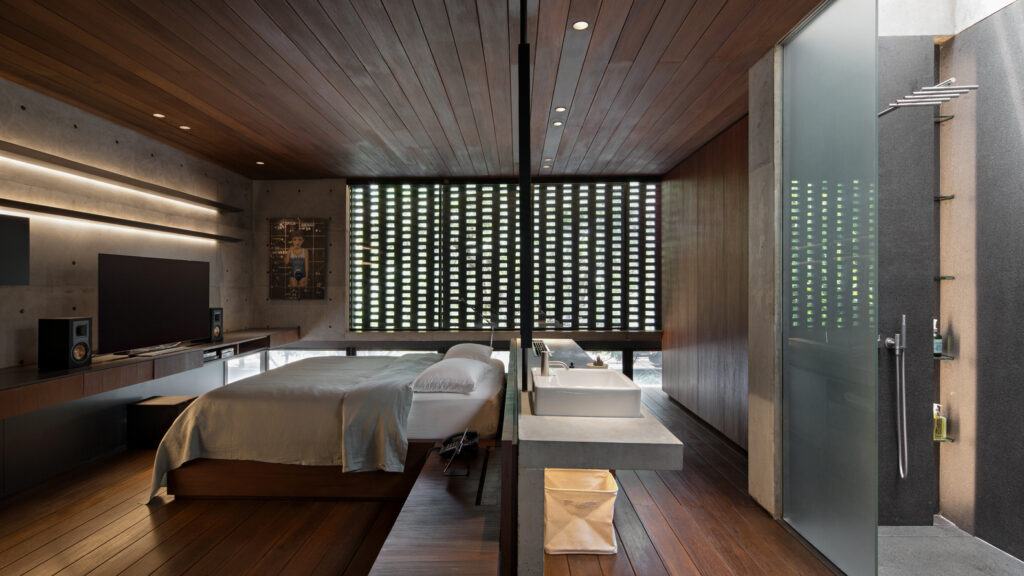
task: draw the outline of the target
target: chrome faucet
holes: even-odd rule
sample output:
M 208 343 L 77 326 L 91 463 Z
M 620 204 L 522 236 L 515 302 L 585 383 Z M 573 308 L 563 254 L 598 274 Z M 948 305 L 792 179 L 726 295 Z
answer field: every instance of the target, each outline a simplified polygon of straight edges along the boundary
M 550 375 L 550 369 L 551 365 L 556 365 L 567 370 L 570 367 L 563 362 L 555 360 L 555 361 L 550 360 L 550 355 L 549 351 L 545 350 L 541 352 L 541 366 L 540 375 L 546 377 Z

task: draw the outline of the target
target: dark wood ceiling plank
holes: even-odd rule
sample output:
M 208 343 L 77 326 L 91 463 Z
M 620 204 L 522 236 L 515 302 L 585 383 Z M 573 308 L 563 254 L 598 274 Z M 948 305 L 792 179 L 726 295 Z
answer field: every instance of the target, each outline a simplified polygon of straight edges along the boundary
M 312 100 L 324 106 L 323 111 L 330 114 L 329 118 L 333 118 L 359 128 L 367 139 L 381 146 L 380 152 L 387 153 L 393 169 L 402 170 L 408 163 L 402 156 L 401 150 L 392 150 L 375 125 L 354 107 L 350 99 L 358 99 L 358 94 L 340 94 L 324 77 L 301 49 L 277 23 L 253 0 L 225 0 L 228 9 L 222 13 L 230 19 L 229 11 L 234 13 L 241 25 L 246 26 L 255 32 L 258 42 L 255 49 L 281 74 L 292 74 L 301 87 L 308 90 Z M 441 163 L 439 158 L 431 157 L 432 168 Z M 421 155 L 431 156 L 429 150 L 423 150 L 421 145 Z M 208 5 L 216 4 L 210 1 Z
M 717 101 L 715 106 L 721 110 L 701 120 L 702 126 L 690 134 L 684 143 L 671 155 L 665 155 L 659 160 L 652 159 L 644 164 L 643 172 L 637 173 L 654 174 L 664 174 L 670 171 L 681 162 L 677 157 L 685 159 L 697 151 L 713 138 L 724 130 L 723 126 L 730 126 L 747 114 L 748 102 L 740 95 L 733 99 L 724 98 Z
M 261 0 L 259 5 L 281 29 L 287 31 L 289 38 L 306 56 L 315 69 L 362 115 L 364 119 L 402 159 L 416 158 L 424 147 L 432 147 L 401 92 L 385 94 L 374 79 L 374 75 L 366 69 L 333 25 L 319 5 L 303 0 L 287 2 Z
M 583 124 L 569 153 L 560 152 L 561 162 L 558 174 L 574 174 L 585 156 L 613 103 L 619 90 L 629 73 L 660 13 L 665 6 L 663 0 L 635 0 L 611 59 L 588 111 Z
M 500 175 L 500 165 L 497 154 L 497 143 L 491 106 L 488 78 L 481 37 L 480 24 L 475 2 L 466 2 L 462 0 L 446 0 L 446 9 L 471 105 L 471 110 L 480 136 L 489 175 L 495 176 Z
M 665 115 L 660 113 L 676 102 L 685 101 L 713 80 L 725 67 L 724 63 L 711 60 L 715 52 L 749 12 L 752 5 L 752 0 L 732 0 L 725 4 L 710 2 L 699 2 L 688 16 L 673 42 L 677 50 L 685 50 L 685 56 L 680 63 L 675 57 L 662 59 L 663 64 L 676 64 L 674 76 L 653 99 L 638 98 L 613 135 L 605 142 L 597 165 L 621 164 L 626 155 L 620 151 L 621 144 L 632 136 L 633 144 L 642 139 L 653 141 L 652 134 L 665 135 Z M 688 42 L 681 44 L 674 41 L 680 37 L 693 38 Z M 626 151 L 632 151 L 635 146 L 627 146 Z
M 172 108 L 161 109 L 169 118 L 195 126 L 206 124 L 214 128 L 211 132 L 224 135 L 237 133 L 245 136 L 243 140 L 261 148 L 249 160 L 247 168 L 251 170 L 255 158 L 266 156 L 268 152 L 287 161 L 297 160 L 301 154 L 323 154 L 326 150 L 321 139 L 312 137 L 308 132 L 295 129 L 272 114 L 267 102 L 275 102 L 274 95 L 261 94 L 263 86 L 254 76 L 242 77 L 237 65 L 230 66 L 236 73 L 231 75 L 207 56 L 219 53 L 211 44 L 206 52 L 184 41 L 163 25 L 168 19 L 175 20 L 177 10 L 160 18 L 141 11 L 129 3 L 120 2 L 104 3 L 108 12 L 98 13 L 98 3 L 86 6 L 85 14 L 75 17 L 77 23 L 86 21 L 90 13 L 102 18 L 96 25 L 116 25 L 119 29 L 130 28 L 138 31 L 134 41 L 128 33 L 119 35 L 119 46 L 133 54 L 145 55 L 146 69 L 157 78 L 164 79 L 160 85 L 172 95 L 175 103 Z M 182 107 L 202 111 L 233 130 L 221 130 L 217 124 L 196 122 L 192 113 L 175 114 Z M 178 59 L 196 72 L 178 73 L 166 71 Z M 287 150 L 280 145 L 282 141 L 295 142 L 294 150 Z M 148 9 L 160 11 L 159 5 L 150 2 Z M 62 10 L 65 14 L 71 7 L 66 4 Z
M 678 142 L 669 142 L 671 136 L 678 131 L 684 130 L 699 109 L 701 100 L 717 98 L 721 92 L 729 87 L 741 77 L 745 78 L 749 67 L 796 25 L 805 14 L 814 7 L 815 2 L 805 2 L 794 8 L 787 6 L 782 9 L 770 2 L 763 2 L 754 6 L 721 44 L 707 53 L 715 55 L 699 74 L 683 74 L 690 81 L 688 86 L 676 94 L 672 103 L 656 102 L 648 112 L 635 133 L 631 135 L 619 156 L 622 160 L 622 167 L 634 166 L 643 158 L 649 159 L 661 152 L 671 152 L 678 149 Z M 657 125 L 666 128 L 657 139 L 642 139 L 636 134 L 643 134 L 645 126 Z M 728 27 L 723 27 L 713 32 L 713 37 L 725 36 Z M 734 54 L 729 60 L 722 60 L 717 56 L 723 52 Z M 658 120 L 649 120 L 660 112 Z
M 333 97 L 334 102 L 327 101 L 335 91 L 323 80 L 319 91 L 303 89 L 307 86 L 306 79 L 253 29 L 230 5 L 209 0 L 198 7 L 220 28 L 222 34 L 226 34 L 245 48 L 251 57 L 268 70 L 265 74 L 275 77 L 297 95 L 309 108 L 305 110 L 319 121 L 324 129 L 328 130 L 330 141 L 346 142 L 349 146 L 342 150 L 350 155 L 347 159 L 365 157 L 369 163 L 378 163 L 386 170 L 396 170 L 398 166 L 394 157 L 387 152 L 387 146 L 357 112 L 351 108 L 346 100 Z M 287 38 L 281 37 L 271 39 L 274 43 L 283 45 L 281 49 L 286 52 L 296 52 L 295 48 L 287 49 Z M 258 21 L 263 12 L 251 4 L 248 11 Z M 272 30 L 273 24 L 267 24 L 263 14 L 263 27 Z M 312 74 L 307 68 L 306 75 Z M 339 168 L 345 170 L 343 163 Z
M 617 95 L 601 124 L 582 161 L 576 170 L 585 172 L 592 167 L 603 147 L 648 82 L 652 80 L 659 83 L 668 80 L 653 76 L 657 62 L 692 8 L 695 0 L 681 0 L 674 2 L 666 2 L 650 31 Z
M 633 3 L 625 0 L 609 0 L 602 3 L 599 13 L 593 27 L 593 34 L 576 89 L 567 110 L 565 123 L 557 150 L 544 156 L 553 158 L 552 173 L 559 173 L 568 161 L 568 155 L 582 127 L 601 82 L 605 74 L 615 48 L 618 44 Z
M 356 48 L 365 63 L 374 62 L 373 67 L 383 66 L 379 74 L 384 75 L 390 72 L 422 126 L 438 154 L 445 159 L 446 167 L 436 175 L 452 175 L 456 167 L 455 153 L 411 61 L 406 49 L 387 12 L 379 0 L 358 0 L 351 3 L 359 20 L 347 20 L 337 22 L 351 45 Z M 348 16 L 347 10 L 339 10 L 333 18 Z M 330 6 L 338 3 L 333 1 L 326 4 Z M 362 30 L 356 25 L 362 22 Z M 407 9 L 414 9 L 410 4 Z M 376 50 L 368 50 L 374 46 Z
M 546 131 L 543 144 L 532 159 L 534 173 L 548 174 L 551 169 L 543 169 L 543 159 L 556 154 L 564 133 L 568 112 L 555 113 L 554 108 L 561 106 L 568 110 L 574 98 L 595 29 L 600 8 L 602 4 L 601 0 L 572 0 L 569 9 L 567 21 L 570 25 L 567 29 L 558 64 L 558 69 L 551 101 L 547 114 Z M 580 31 L 571 28 L 571 24 L 580 21 L 585 21 L 590 25 L 586 30 Z M 559 127 L 555 127 L 551 124 L 556 120 L 564 123 Z
M 438 71 L 443 82 L 448 99 L 457 119 L 459 128 L 470 154 L 475 174 L 487 174 L 487 161 L 484 154 L 483 141 L 472 110 L 472 104 L 466 83 L 463 77 L 457 49 L 445 5 L 443 0 L 415 0 L 415 9 L 424 32 Z
M 9 72 L 4 75 L 54 97 L 67 101 L 69 92 L 100 105 L 77 102 L 72 103 L 113 121 L 147 133 L 176 147 L 196 149 L 199 155 L 204 155 L 203 151 L 211 151 L 205 156 L 224 166 L 224 160 L 218 158 L 216 151 L 233 145 L 235 152 L 245 151 L 250 154 L 255 152 L 248 141 L 235 139 L 226 133 L 218 131 L 202 134 L 188 133 L 152 118 L 153 106 L 151 102 L 143 102 L 135 98 L 144 82 L 126 72 L 115 76 L 102 71 L 62 64 L 74 60 L 74 53 L 68 52 L 52 41 L 40 42 L 34 35 L 15 26 L 4 18 L 0 23 L 0 42 L 5 53 L 3 68 Z M 157 97 L 150 99 L 158 103 L 171 101 L 163 91 L 152 89 Z M 17 62 L 25 62 L 22 68 L 30 73 L 13 73 Z M 19 40 L 27 42 L 46 50 L 45 54 L 23 44 Z M 206 115 L 196 112 L 195 117 L 206 119 Z
M 512 130 L 514 155 L 513 164 L 513 170 L 518 174 L 519 158 L 519 134 L 518 125 L 519 110 L 518 47 L 520 40 L 520 24 L 521 16 L 519 0 L 507 0 L 509 13 L 509 39 L 511 103 L 513 132 Z M 527 0 L 527 26 L 526 41 L 530 45 L 531 63 L 531 80 L 533 76 L 536 49 L 536 38 L 539 4 L 539 0 Z
M 264 139 L 254 142 L 260 144 L 262 160 L 271 160 L 257 173 L 271 172 L 277 174 L 286 166 L 291 165 L 289 173 L 301 173 L 300 167 L 330 154 L 326 132 L 320 131 L 321 122 L 310 125 L 301 124 L 307 115 L 298 114 L 300 110 L 290 107 L 291 114 L 283 114 L 286 98 L 298 99 L 291 88 L 272 75 L 256 76 L 257 72 L 266 69 L 254 58 L 251 66 L 245 65 L 244 56 L 252 57 L 244 48 L 235 43 L 198 10 L 184 11 L 181 4 L 170 6 L 157 2 L 145 2 L 145 11 L 127 2 L 116 2 L 113 7 L 121 16 L 146 33 L 144 40 L 161 45 L 163 52 L 173 52 L 202 69 L 230 93 L 216 102 L 218 108 L 254 129 Z M 190 117 L 174 113 L 185 103 L 176 101 L 172 108 L 163 108 L 169 119 Z M 182 81 L 193 98 L 203 99 L 205 93 L 197 90 L 186 81 Z M 255 171 L 251 156 L 241 173 L 250 175 Z M 321 167 L 316 172 L 327 177 L 334 172 Z M 243 61 L 235 60 L 241 52 Z M 215 38 L 220 44 L 215 44 L 209 37 Z M 235 53 L 234 59 L 227 51 Z M 223 129 L 218 132 L 230 133 Z
M 499 174 L 511 176 L 516 174 L 512 160 L 516 153 L 513 147 L 513 133 L 515 129 L 512 120 L 510 95 L 512 91 L 509 74 L 511 63 L 511 53 L 505 50 L 509 43 L 508 0 L 478 0 L 479 23 L 487 74 L 487 78 L 499 167 Z
M 454 152 L 457 164 L 452 167 L 451 174 L 468 175 L 473 174 L 473 164 L 439 72 L 415 10 L 410 10 L 408 0 L 384 0 L 385 8 L 424 90 L 450 146 Z
M 664 171 L 655 173 L 664 173 L 680 162 L 676 158 L 685 158 L 746 113 L 748 83 L 746 75 L 735 77 L 725 90 L 714 96 L 701 97 L 699 104 L 686 109 L 691 119 L 689 130 L 676 132 L 683 137 L 665 144 L 656 154 L 638 157 L 637 166 L 652 166 L 656 169 L 667 166 Z
M 562 129 L 551 126 L 549 116 L 552 106 L 552 100 L 563 43 L 568 27 L 569 0 L 544 0 L 541 8 L 544 12 L 544 17 L 538 20 L 535 62 L 532 76 L 531 119 L 530 123 L 531 137 L 531 168 L 535 173 L 539 155 L 549 130 L 554 130 L 560 133 Z

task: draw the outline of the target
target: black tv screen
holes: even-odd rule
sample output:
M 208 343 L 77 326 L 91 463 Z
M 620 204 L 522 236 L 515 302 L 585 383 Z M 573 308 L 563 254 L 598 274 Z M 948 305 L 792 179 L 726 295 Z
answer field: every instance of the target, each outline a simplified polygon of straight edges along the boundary
M 117 352 L 209 337 L 209 263 L 203 262 L 104 254 L 99 254 L 98 317 L 98 335 L 97 350 L 102 353 Z

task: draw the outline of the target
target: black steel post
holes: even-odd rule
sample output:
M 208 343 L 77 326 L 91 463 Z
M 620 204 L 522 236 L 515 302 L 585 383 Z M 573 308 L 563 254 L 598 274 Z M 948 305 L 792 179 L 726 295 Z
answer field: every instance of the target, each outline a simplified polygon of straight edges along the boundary
M 527 0 L 520 0 L 520 42 L 518 46 L 518 96 L 519 152 L 520 250 L 520 280 L 521 325 L 520 332 L 522 351 L 522 375 L 521 390 L 527 390 L 528 355 L 532 349 L 532 338 L 534 321 L 533 282 L 533 248 L 534 242 L 533 219 L 533 195 L 531 177 L 530 141 L 530 47 L 527 41 Z

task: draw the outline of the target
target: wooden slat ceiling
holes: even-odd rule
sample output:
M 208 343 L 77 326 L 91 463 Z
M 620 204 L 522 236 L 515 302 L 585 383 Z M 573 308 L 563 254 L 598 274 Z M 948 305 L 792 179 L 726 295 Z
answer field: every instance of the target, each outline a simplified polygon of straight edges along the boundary
M 519 0 L 89 0 L 1 0 L 0 5 L 0 75 L 253 178 L 378 177 L 492 177 L 517 175 L 517 46 L 519 38 Z M 532 0 L 528 5 L 528 37 L 533 49 L 532 126 L 533 174 L 542 176 L 661 175 L 747 112 L 747 69 L 818 4 L 818 0 Z M 571 28 L 580 19 L 591 24 L 584 32 Z

